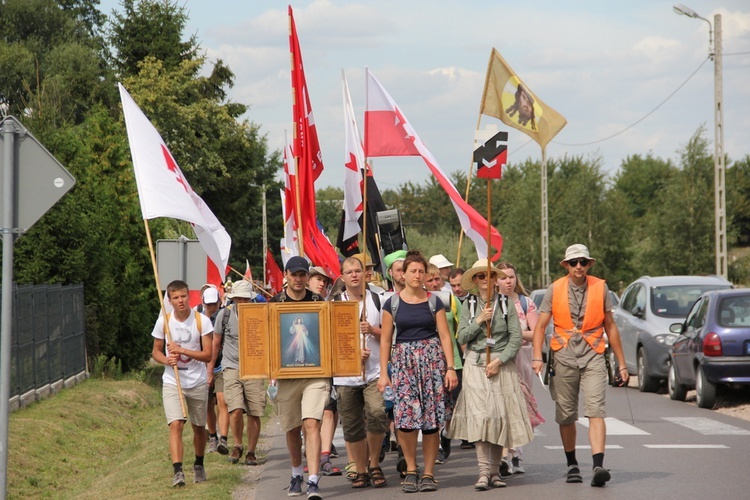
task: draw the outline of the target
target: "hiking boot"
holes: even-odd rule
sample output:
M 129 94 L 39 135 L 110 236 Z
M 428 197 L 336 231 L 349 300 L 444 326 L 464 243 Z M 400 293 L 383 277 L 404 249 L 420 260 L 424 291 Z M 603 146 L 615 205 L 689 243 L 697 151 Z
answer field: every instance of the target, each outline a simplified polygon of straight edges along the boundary
M 172 486 L 175 487 L 180 487 L 185 486 L 185 476 L 183 471 L 179 471 L 174 474 L 173 482 Z
M 566 483 L 582 483 L 583 480 L 578 465 L 570 465 L 567 472 L 566 477 Z
M 208 443 L 207 453 L 213 453 L 218 451 L 218 438 L 210 435 Z
M 252 466 L 256 466 L 258 465 L 258 461 L 256 456 L 254 452 L 253 452 L 248 451 L 245 457 L 245 465 Z
M 512 475 L 513 471 L 512 465 L 509 459 L 503 456 L 500 464 L 499 471 L 501 477 L 508 477 Z
M 288 489 L 287 496 L 291 497 L 296 496 L 301 496 L 302 494 L 301 486 L 303 481 L 303 476 L 292 476 Z
M 598 466 L 593 469 L 594 470 L 594 474 L 591 482 L 591 486 L 598 487 L 602 487 L 611 479 L 611 475 L 608 469 Z
M 243 446 L 239 445 L 234 445 L 231 453 L 228 458 L 228 461 L 233 464 L 237 464 L 242 456 L 243 454 Z
M 513 457 L 512 460 L 513 474 L 521 474 L 525 473 L 525 469 L 520 465 L 520 461 L 521 461 L 519 457 Z
M 221 436 L 219 440 L 217 447 L 217 451 L 222 455 L 227 455 L 229 452 L 228 446 L 227 439 L 225 436 Z
M 207 479 L 205 469 L 203 465 L 195 465 L 194 468 L 194 483 L 201 483 L 206 482 Z
M 322 500 L 322 495 L 320 494 L 318 484 L 311 481 L 306 482 L 308 486 L 307 493 L 307 500 Z

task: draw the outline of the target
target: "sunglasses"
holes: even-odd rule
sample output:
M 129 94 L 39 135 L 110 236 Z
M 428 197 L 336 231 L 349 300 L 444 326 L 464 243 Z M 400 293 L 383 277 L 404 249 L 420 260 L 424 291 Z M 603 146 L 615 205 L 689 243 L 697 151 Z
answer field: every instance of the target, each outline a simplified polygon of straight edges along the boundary
M 566 261 L 570 267 L 577 267 L 578 263 L 579 264 L 583 267 L 584 267 L 588 266 L 591 261 L 590 259 L 582 258 L 578 259 L 574 259 Z
M 487 273 L 485 272 L 481 272 L 483 273 L 479 273 L 475 274 L 475 277 L 480 280 L 483 280 L 487 278 Z M 497 276 L 498 275 L 494 272 L 490 273 L 491 279 L 495 279 Z

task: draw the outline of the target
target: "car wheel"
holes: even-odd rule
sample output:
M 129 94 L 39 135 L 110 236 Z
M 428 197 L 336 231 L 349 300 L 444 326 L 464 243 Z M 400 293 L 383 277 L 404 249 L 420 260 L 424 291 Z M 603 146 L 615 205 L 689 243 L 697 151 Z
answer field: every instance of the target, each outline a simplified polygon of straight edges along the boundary
M 699 366 L 696 371 L 696 398 L 698 406 L 702 408 L 712 409 L 716 402 L 716 385 L 707 380 L 701 366 Z
M 640 392 L 656 392 L 659 387 L 659 379 L 652 376 L 649 371 L 648 362 L 643 347 L 640 347 L 638 351 L 637 360 L 639 387 Z
M 669 395 L 672 400 L 681 401 L 685 401 L 687 393 L 687 388 L 683 385 L 678 382 L 675 371 L 674 363 L 670 362 L 669 370 L 668 375 L 668 391 Z

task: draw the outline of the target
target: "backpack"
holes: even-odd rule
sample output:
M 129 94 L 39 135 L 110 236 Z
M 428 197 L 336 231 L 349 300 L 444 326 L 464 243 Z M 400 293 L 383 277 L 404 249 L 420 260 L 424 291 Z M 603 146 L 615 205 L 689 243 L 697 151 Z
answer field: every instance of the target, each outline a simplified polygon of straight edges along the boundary
M 226 307 L 222 309 L 227 312 L 222 315 L 221 328 L 221 340 L 220 345 L 215 364 L 215 367 L 221 366 L 222 357 L 223 351 L 223 347 L 225 338 L 225 334 L 229 318 L 231 314 L 232 309 L 232 303 Z
M 201 313 L 197 311 L 194 311 L 197 327 L 199 334 L 202 332 L 202 324 Z M 169 322 L 171 312 L 166 314 L 166 319 L 163 325 L 163 331 L 166 338 L 168 320 Z
M 467 299 L 469 302 L 469 316 L 470 314 L 469 322 L 473 321 L 475 317 L 476 313 L 476 306 L 478 303 L 478 296 L 474 294 L 469 294 Z M 500 301 L 500 305 L 502 309 L 503 313 L 503 317 L 505 321 L 507 327 L 508 317 L 508 300 L 507 296 L 500 294 L 496 294 L 496 297 L 501 297 Z M 522 308 L 524 305 L 524 301 L 522 301 Z
M 392 349 L 396 343 L 397 332 L 396 321 L 396 314 L 398 310 L 400 301 L 400 294 L 398 293 L 391 296 L 391 314 L 393 318 L 393 326 L 392 345 Z M 431 312 L 434 318 L 435 318 L 437 306 L 437 296 L 434 295 L 428 292 L 428 304 Z

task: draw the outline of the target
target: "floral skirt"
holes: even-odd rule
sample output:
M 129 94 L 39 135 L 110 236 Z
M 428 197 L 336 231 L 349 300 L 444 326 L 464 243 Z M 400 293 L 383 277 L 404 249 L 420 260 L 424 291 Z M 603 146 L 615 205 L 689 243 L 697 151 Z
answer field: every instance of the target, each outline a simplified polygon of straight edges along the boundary
M 484 354 L 468 353 L 464 364 L 462 389 L 458 399 L 451 423 L 449 437 L 463 439 L 471 442 L 482 441 L 499 445 L 506 448 L 517 448 L 530 442 L 533 438 L 533 431 L 527 411 L 527 403 L 520 385 L 516 365 L 512 360 L 500 366 L 499 373 L 488 379 L 485 374 Z
M 450 393 L 444 386 L 444 376 L 446 369 L 446 363 L 439 338 L 435 337 L 425 340 L 399 343 L 395 346 L 392 358 L 393 369 L 392 384 L 395 393 L 394 410 L 394 422 L 397 429 L 429 430 L 441 427 L 447 419 L 451 419 L 452 403 Z

